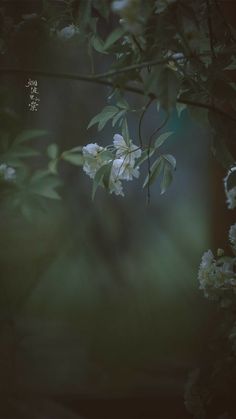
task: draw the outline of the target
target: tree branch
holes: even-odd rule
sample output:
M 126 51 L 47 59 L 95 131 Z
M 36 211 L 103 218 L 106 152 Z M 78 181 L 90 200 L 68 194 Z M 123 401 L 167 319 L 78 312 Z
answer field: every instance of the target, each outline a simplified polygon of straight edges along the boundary
M 104 73 L 101 75 L 85 75 L 81 74 L 61 73 L 57 73 L 49 71 L 30 69 L 0 68 L 0 75 L 20 75 L 29 77 L 31 75 L 35 76 L 52 78 L 59 79 L 81 81 L 87 82 L 94 83 L 115 88 L 119 88 L 133 93 L 149 97 L 154 100 L 159 98 L 153 93 L 146 94 L 141 88 L 128 85 L 121 86 L 109 80 L 102 80 L 101 78 L 108 73 Z M 212 105 L 205 103 L 198 102 L 186 99 L 177 99 L 177 103 L 182 103 L 187 105 L 206 109 L 211 110 L 216 113 L 229 119 L 232 121 L 236 122 L 236 117 L 235 117 L 220 109 Z M 143 67 L 147 66 L 147 63 L 141 63 Z

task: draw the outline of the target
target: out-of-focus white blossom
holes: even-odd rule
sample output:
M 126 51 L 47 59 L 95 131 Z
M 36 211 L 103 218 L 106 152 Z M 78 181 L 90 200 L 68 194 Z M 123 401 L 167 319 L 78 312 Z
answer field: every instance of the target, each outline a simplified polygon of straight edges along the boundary
M 231 243 L 235 248 L 236 245 L 236 223 L 232 225 L 229 230 L 229 239 Z
M 228 183 L 229 179 L 231 176 L 236 170 L 236 164 L 232 167 L 231 167 L 226 176 L 223 180 L 226 197 L 226 202 L 229 210 L 230 209 L 234 209 L 236 206 L 236 186 L 228 188 Z
M 205 297 L 212 299 L 218 299 L 220 290 L 230 289 L 236 285 L 236 276 L 233 269 L 235 264 L 235 258 L 220 259 L 217 261 L 214 256 L 211 250 L 209 250 L 203 254 L 198 274 L 198 278 L 200 283 L 200 287 L 204 292 Z
M 3 163 L 1 164 L 0 165 L 0 176 L 4 178 L 3 179 L 7 181 L 11 181 L 15 179 L 16 175 L 16 173 L 15 169 L 11 167 L 4 163 Z
M 66 40 L 70 39 L 79 33 L 79 29 L 73 24 L 70 25 L 65 27 L 60 30 L 57 30 L 57 37 L 62 40 Z
M 141 16 L 140 9 L 141 1 L 139 0 L 115 0 L 112 4 L 112 10 L 116 13 L 120 15 L 121 19 L 120 18 L 120 23 L 130 32 L 134 34 L 138 34 L 142 32 L 142 25 L 140 21 L 140 14 Z
M 88 176 L 93 179 L 97 171 L 104 163 L 104 161 L 101 156 L 101 152 L 104 151 L 104 148 L 100 146 L 96 143 L 90 143 L 82 148 L 83 158 L 84 156 L 84 162 L 83 169 Z
M 230 209 L 234 209 L 236 206 L 236 187 L 235 187 L 231 188 L 232 189 L 226 191 L 226 202 L 229 210 Z

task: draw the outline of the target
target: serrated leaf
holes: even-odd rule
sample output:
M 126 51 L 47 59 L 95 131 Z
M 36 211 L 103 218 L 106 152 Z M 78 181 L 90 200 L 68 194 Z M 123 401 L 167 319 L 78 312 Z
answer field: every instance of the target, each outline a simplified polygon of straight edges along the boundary
M 172 132 L 167 132 L 160 134 L 160 136 L 156 139 L 154 144 L 155 148 L 157 148 L 161 146 L 166 140 L 168 138 L 174 133 Z
M 112 121 L 112 127 L 114 127 L 119 120 L 124 114 L 125 116 L 126 110 L 121 110 L 121 111 L 117 113 L 114 117 Z
M 34 129 L 36 130 L 26 130 L 22 132 L 15 137 L 14 142 L 15 144 L 19 144 L 26 141 L 43 136 L 50 134 L 49 133 L 49 132 L 45 130 L 38 130 Z
M 106 106 L 100 113 L 93 117 L 89 124 L 87 128 L 89 128 L 97 123 L 98 123 L 98 131 L 101 131 L 109 120 L 113 118 L 119 110 L 116 106 L 115 106 L 109 105 L 111 106 Z
M 161 156 L 170 164 L 174 171 L 176 168 L 176 160 L 174 156 L 169 154 L 165 154 Z
M 104 174 L 110 170 L 110 164 L 107 165 L 103 165 L 103 166 L 99 168 L 94 177 L 93 183 L 92 196 L 92 200 L 94 199 L 98 186 L 102 183 L 103 177 L 106 175 Z
M 130 108 L 129 104 L 123 97 L 119 97 L 121 98 L 116 102 L 116 106 L 117 106 L 122 109 L 129 110 Z
M 48 157 L 52 159 L 56 159 L 58 156 L 58 145 L 54 143 L 50 144 L 47 148 L 47 153 Z
M 149 185 L 149 186 L 155 181 L 162 171 L 164 166 L 162 157 L 158 157 L 158 158 L 152 165 L 150 169 L 150 174 L 148 174 L 144 182 L 143 187 L 143 188 Z
M 161 183 L 161 194 L 164 194 L 165 192 L 172 182 L 173 178 L 172 171 L 170 166 L 168 163 L 164 165 L 163 173 L 163 177 Z
M 125 30 L 123 27 L 119 27 L 116 29 L 109 35 L 104 44 L 104 50 L 106 50 L 108 49 L 117 41 L 124 35 L 126 31 Z

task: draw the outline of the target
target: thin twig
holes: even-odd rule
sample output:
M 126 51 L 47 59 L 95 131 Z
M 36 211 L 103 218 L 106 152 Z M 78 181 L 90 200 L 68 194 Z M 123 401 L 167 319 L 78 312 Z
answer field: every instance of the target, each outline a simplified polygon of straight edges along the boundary
M 141 130 L 142 122 L 147 110 L 151 104 L 154 99 L 154 98 L 151 97 L 145 106 L 139 120 L 138 130 L 139 138 L 140 147 L 141 147 L 142 149 L 143 145 Z

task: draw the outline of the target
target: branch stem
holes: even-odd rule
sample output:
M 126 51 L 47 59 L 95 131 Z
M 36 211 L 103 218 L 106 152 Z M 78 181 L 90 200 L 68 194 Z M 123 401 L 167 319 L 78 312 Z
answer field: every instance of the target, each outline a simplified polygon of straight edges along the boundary
M 0 68 L 0 75 L 20 75 L 29 77 L 29 75 L 59 79 L 79 81 L 94 83 L 115 88 L 120 88 L 126 91 L 145 96 L 145 95 L 149 97 L 154 100 L 159 98 L 153 93 L 146 94 L 142 89 L 137 87 L 129 85 L 120 86 L 116 84 L 109 80 L 102 80 L 100 75 L 89 75 L 66 73 L 56 73 L 52 71 L 47 71 L 32 69 L 3 68 Z M 186 99 L 177 99 L 177 103 L 182 103 L 190 106 L 202 108 L 210 110 L 235 122 L 236 122 L 236 117 L 231 115 L 219 108 L 208 103 L 204 103 Z

